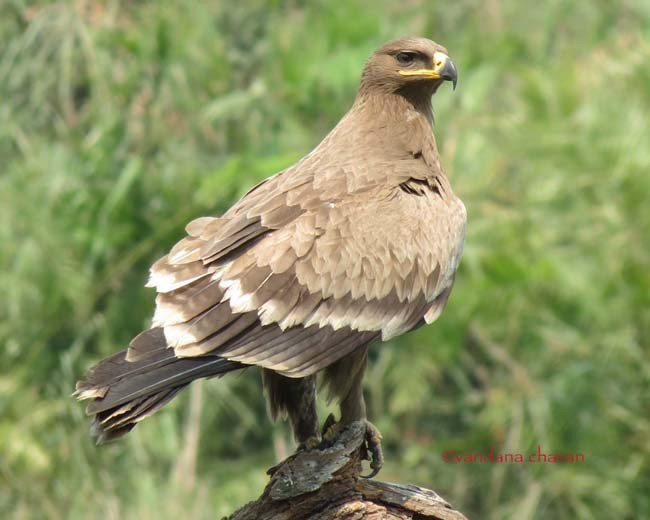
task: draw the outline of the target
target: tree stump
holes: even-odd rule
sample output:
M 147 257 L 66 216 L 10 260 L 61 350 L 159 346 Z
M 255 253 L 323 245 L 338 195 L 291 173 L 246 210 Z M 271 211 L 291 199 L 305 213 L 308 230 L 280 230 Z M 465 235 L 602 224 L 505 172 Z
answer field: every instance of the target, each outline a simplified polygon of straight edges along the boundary
M 412 485 L 404 485 L 365 479 L 360 476 L 362 455 L 364 451 L 364 428 L 359 424 L 354 424 L 343 431 L 335 444 L 325 449 L 298 452 L 268 471 L 272 478 L 259 499 L 244 506 L 229 517 L 228 520 L 330 520 L 378 520 L 382 519 L 401 520 L 409 519 L 468 520 L 464 516 L 433 491 Z

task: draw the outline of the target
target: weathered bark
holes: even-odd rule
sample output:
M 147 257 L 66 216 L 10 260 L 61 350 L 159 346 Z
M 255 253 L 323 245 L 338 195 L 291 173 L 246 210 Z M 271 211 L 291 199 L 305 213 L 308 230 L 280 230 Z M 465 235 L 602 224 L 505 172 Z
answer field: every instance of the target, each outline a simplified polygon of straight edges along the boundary
M 403 520 L 408 519 L 467 520 L 464 516 L 433 491 L 416 486 L 395 484 L 360 478 L 364 433 L 364 427 L 354 424 L 342 433 L 336 444 L 327 449 L 298 452 L 270 470 L 271 479 L 260 498 L 246 505 L 230 516 L 228 520 L 324 520 L 328 519 L 343 520 L 379 519 Z

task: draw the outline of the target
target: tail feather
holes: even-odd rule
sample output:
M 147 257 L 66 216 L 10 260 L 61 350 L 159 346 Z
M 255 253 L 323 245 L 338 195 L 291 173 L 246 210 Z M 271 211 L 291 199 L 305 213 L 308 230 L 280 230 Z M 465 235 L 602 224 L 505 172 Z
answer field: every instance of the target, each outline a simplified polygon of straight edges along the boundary
M 153 414 L 168 402 L 188 385 L 185 384 L 166 391 L 162 391 L 148 397 L 143 397 L 126 404 L 130 406 L 123 405 L 115 410 L 111 409 L 107 410 L 96 415 L 91 426 L 91 435 L 96 438 L 98 444 L 108 442 L 120 437 L 129 432 L 137 423 Z
M 90 431 L 100 443 L 116 438 L 130 431 L 138 422 L 154 413 L 168 402 L 192 381 L 199 378 L 221 376 L 228 372 L 242 368 L 246 365 L 216 356 L 205 356 L 194 358 L 176 358 L 172 349 L 168 348 L 163 344 L 149 348 L 145 355 L 138 356 L 137 361 L 129 361 L 126 349 L 100 362 L 89 371 L 84 380 L 77 383 L 75 395 L 79 400 L 92 399 L 85 412 L 95 417 Z
M 157 362 L 151 370 L 141 371 L 135 375 L 131 374 L 112 383 L 103 398 L 93 400 L 87 407 L 87 414 L 96 414 L 142 397 L 148 397 L 160 391 L 164 391 L 181 385 L 185 385 L 196 379 L 219 375 L 241 367 L 240 363 L 230 361 L 214 356 L 209 357 L 173 359 L 162 365 Z

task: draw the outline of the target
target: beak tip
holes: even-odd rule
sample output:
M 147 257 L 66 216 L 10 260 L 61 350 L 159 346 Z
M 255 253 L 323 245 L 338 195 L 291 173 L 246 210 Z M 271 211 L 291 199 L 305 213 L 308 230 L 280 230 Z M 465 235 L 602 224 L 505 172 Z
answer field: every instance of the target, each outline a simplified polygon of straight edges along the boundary
M 457 89 L 456 88 L 458 78 L 457 69 L 455 64 L 452 60 L 447 57 L 447 58 L 441 71 L 440 75 L 443 80 L 450 81 L 452 82 L 453 90 Z

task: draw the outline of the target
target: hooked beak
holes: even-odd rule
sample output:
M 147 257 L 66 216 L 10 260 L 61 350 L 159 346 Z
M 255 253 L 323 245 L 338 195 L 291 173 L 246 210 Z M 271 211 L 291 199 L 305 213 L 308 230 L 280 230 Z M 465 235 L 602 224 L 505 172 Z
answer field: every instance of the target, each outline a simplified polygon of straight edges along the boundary
M 445 54 L 439 51 L 434 53 L 432 67 L 431 69 L 407 70 L 398 71 L 400 75 L 407 76 L 418 76 L 423 78 L 438 79 L 449 81 L 451 81 L 454 89 L 455 90 L 457 83 L 457 70 L 453 61 Z

